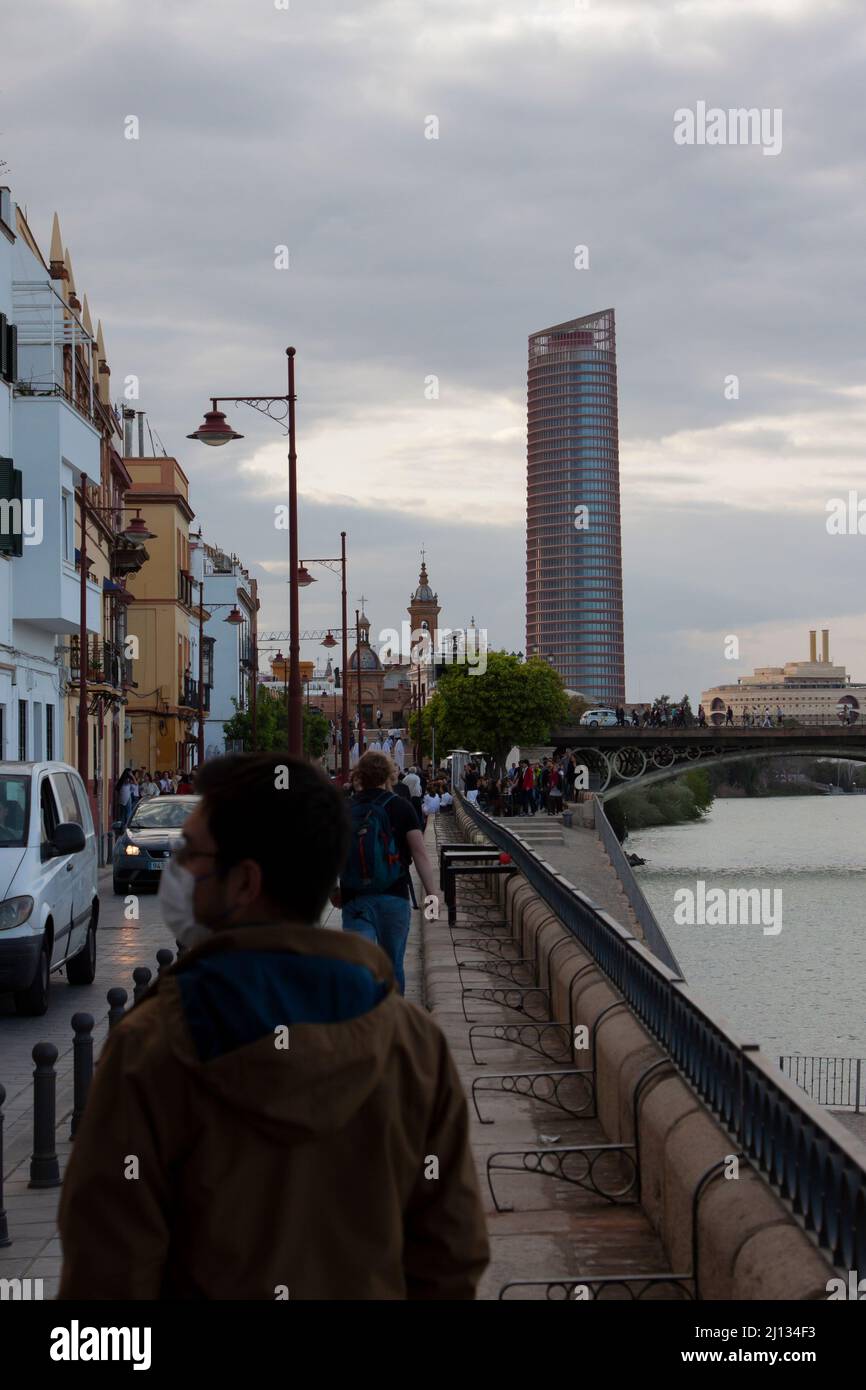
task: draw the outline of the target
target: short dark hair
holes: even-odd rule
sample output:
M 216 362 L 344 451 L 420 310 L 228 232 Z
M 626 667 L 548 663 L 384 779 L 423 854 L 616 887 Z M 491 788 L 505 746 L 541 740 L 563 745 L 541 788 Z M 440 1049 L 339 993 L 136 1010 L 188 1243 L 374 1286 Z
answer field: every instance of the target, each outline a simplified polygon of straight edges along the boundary
M 232 754 L 205 762 L 195 773 L 195 790 L 201 794 L 209 829 L 217 847 L 217 871 L 223 876 L 241 860 L 251 859 L 261 866 L 264 894 L 291 920 L 316 923 L 344 865 L 348 849 L 350 826 L 344 799 L 318 766 L 279 751 Z

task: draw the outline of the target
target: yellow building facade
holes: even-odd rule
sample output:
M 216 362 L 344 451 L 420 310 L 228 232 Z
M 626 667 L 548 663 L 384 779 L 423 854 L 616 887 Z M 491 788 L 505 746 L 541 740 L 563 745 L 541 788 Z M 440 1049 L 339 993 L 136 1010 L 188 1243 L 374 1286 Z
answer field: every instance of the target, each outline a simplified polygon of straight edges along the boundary
M 189 525 L 195 516 L 188 502 L 188 481 L 177 460 L 170 457 L 125 458 L 124 462 L 132 479 L 126 502 L 141 508 L 141 515 L 152 535 L 147 544 L 150 560 L 127 584 L 135 600 L 128 610 L 128 633 L 132 638 L 134 687 L 128 691 L 128 764 L 151 771 L 188 769 L 194 764 L 195 730 L 198 714 L 198 672 L 191 669 L 190 623 L 200 615 L 190 567 Z

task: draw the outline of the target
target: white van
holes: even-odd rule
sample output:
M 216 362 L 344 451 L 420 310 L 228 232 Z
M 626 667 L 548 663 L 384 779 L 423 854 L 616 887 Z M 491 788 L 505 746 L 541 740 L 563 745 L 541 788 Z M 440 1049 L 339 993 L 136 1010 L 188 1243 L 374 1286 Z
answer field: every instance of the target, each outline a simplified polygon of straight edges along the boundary
M 76 769 L 62 762 L 0 762 L 0 992 L 12 991 L 18 1014 L 41 1015 L 47 1010 L 50 973 L 65 966 L 69 983 L 92 984 L 96 966 L 96 934 L 99 911 L 96 840 L 90 809 L 82 780 Z

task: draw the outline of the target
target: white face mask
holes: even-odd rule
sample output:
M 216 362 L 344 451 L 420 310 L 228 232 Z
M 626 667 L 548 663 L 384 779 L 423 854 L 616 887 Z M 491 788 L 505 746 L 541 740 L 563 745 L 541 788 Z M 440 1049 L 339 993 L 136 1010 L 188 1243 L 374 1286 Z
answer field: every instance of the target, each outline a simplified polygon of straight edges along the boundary
M 158 897 L 165 924 L 179 944 L 189 950 L 212 937 L 211 929 L 196 922 L 194 915 L 193 900 L 196 880 L 190 872 L 170 857 L 162 874 Z

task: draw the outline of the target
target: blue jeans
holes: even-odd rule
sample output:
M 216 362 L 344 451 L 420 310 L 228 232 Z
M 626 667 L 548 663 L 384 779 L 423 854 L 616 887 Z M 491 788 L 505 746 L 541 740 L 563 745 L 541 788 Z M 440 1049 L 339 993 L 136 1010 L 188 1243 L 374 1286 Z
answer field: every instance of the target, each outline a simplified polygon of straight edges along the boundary
M 353 931 L 380 946 L 392 962 L 398 989 L 401 995 L 405 992 L 403 960 L 410 927 L 411 907 L 409 899 L 387 894 L 357 897 L 342 907 L 342 926 L 344 931 Z

